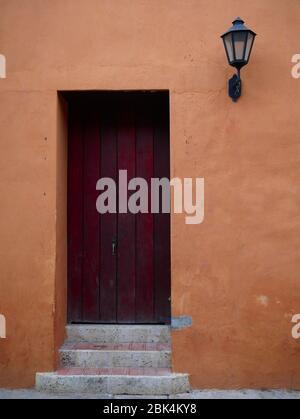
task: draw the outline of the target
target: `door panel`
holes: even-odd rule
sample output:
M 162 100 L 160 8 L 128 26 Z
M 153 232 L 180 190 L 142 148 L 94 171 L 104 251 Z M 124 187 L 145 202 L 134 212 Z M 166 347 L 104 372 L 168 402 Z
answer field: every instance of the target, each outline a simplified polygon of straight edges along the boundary
M 84 122 L 84 127 L 83 144 L 84 152 L 83 159 L 84 163 L 83 176 L 84 180 L 83 197 L 83 262 L 82 311 L 83 320 L 89 322 L 97 321 L 99 317 L 99 262 L 100 238 L 99 234 L 100 222 L 100 217 L 95 215 L 95 204 L 97 199 L 98 193 L 95 186 L 100 176 L 100 140 L 98 119 L 95 108 L 83 114 Z
M 153 215 L 150 211 L 149 213 L 140 213 L 136 215 L 136 310 L 136 321 L 141 323 L 149 321 L 154 322 L 154 239 L 153 235 L 154 231 L 154 224 Z M 150 191 L 151 179 L 154 175 L 153 146 L 153 125 L 151 109 L 148 103 L 140 103 L 139 108 L 139 117 L 136 123 L 137 132 L 136 133 L 136 176 L 145 179 L 148 184 L 148 200 L 151 205 L 151 195 Z
M 171 246 L 170 239 L 171 235 L 170 220 L 170 214 L 163 214 L 160 207 L 160 213 L 154 215 L 154 265 L 155 297 L 154 301 L 155 307 L 155 319 L 157 323 L 166 323 L 170 322 L 171 275 Z M 169 113 L 167 99 L 164 101 L 156 101 L 154 125 L 154 178 L 170 178 L 170 162 L 169 139 Z
M 83 123 L 80 111 L 78 108 L 73 107 L 70 109 L 69 134 L 70 141 L 68 151 L 68 318 L 75 322 L 82 320 L 82 279 L 83 275 L 82 271 L 83 267 L 83 198 L 83 142 L 82 138 L 83 134 Z
M 101 246 L 100 253 L 100 318 L 103 322 L 112 323 L 117 323 L 117 259 L 112 250 L 112 242 L 117 236 L 117 214 L 107 213 L 99 216 L 101 224 L 100 233 L 100 242 Z M 111 108 L 108 105 L 103 112 L 103 117 L 101 125 L 101 177 L 106 177 L 111 178 L 117 181 L 117 131 L 114 116 Z
M 131 213 L 122 208 L 117 194 L 118 210 L 116 214 L 98 214 L 95 201 L 101 192 L 96 190 L 96 183 L 100 177 L 109 177 L 116 181 L 118 193 L 129 196 L 137 191 L 127 191 L 127 184 L 119 184 L 119 170 L 127 170 L 128 182 L 135 177 L 144 178 L 148 184 L 149 205 L 151 209 L 150 194 L 151 177 L 169 177 L 170 170 L 169 151 L 169 105 L 167 93 L 84 93 L 70 95 L 68 99 L 70 104 L 69 133 L 68 207 L 68 313 L 70 322 L 85 323 L 170 323 L 170 214 Z
M 128 212 L 122 213 L 125 209 L 121 207 L 119 201 L 118 226 L 118 245 L 117 249 L 118 257 L 118 267 L 117 274 L 118 288 L 117 295 L 118 305 L 117 316 L 119 322 L 124 323 L 134 322 L 135 316 L 135 262 L 136 252 L 135 234 L 136 228 L 135 215 Z M 126 103 L 123 98 L 119 103 L 118 116 L 118 170 L 127 170 L 128 182 L 135 176 L 136 165 L 135 152 L 135 123 L 132 103 Z M 127 185 L 119 184 L 119 193 L 126 196 Z

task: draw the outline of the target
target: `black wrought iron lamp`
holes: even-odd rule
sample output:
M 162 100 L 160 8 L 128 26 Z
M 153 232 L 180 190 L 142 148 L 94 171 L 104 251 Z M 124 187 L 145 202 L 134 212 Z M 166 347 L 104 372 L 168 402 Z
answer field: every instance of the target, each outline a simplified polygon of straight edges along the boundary
M 223 40 L 229 64 L 237 69 L 237 73 L 229 81 L 229 95 L 235 103 L 241 95 L 242 89 L 242 83 L 240 75 L 240 71 L 242 67 L 248 64 L 256 35 L 253 31 L 249 29 L 244 25 L 244 21 L 239 17 L 233 21 L 233 26 L 225 33 L 221 37 Z

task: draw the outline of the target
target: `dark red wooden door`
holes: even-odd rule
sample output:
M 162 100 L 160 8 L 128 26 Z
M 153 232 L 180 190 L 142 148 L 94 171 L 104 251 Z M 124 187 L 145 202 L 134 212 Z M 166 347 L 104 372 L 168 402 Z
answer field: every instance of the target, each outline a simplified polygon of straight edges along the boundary
M 167 93 L 161 93 L 116 93 L 74 94 L 69 95 L 69 156 L 68 179 L 68 314 L 70 322 L 109 323 L 157 323 L 168 324 L 170 320 L 170 215 L 162 213 L 152 214 L 151 212 L 134 214 L 123 212 L 118 203 L 117 213 L 99 214 L 96 209 L 96 201 L 100 192 L 96 190 L 96 183 L 100 178 L 109 177 L 117 182 L 117 194 L 126 192 L 127 185 L 118 185 L 119 170 L 127 170 L 128 180 L 137 176 L 147 180 L 149 187 L 151 178 L 169 178 L 170 169 L 169 152 L 169 101 Z M 134 192 L 127 192 L 129 197 Z

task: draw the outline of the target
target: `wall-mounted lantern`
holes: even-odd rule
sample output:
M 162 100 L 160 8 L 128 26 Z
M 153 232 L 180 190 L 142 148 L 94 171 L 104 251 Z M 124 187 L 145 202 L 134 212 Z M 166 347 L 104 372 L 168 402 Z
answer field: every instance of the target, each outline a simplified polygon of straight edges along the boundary
M 239 17 L 233 21 L 233 26 L 225 33 L 221 37 L 223 40 L 229 64 L 237 69 L 237 74 L 232 77 L 229 81 L 229 95 L 235 103 L 241 95 L 242 85 L 240 75 L 240 71 L 242 67 L 248 64 L 250 57 L 254 41 L 256 35 L 253 31 L 249 29 L 244 25 L 244 21 Z

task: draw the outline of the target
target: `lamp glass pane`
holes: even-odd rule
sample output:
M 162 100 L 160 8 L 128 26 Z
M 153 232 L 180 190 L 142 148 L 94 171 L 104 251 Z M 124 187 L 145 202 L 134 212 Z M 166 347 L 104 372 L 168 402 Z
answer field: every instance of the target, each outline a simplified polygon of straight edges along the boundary
M 250 57 L 250 54 L 251 50 L 254 40 L 254 35 L 251 33 L 249 33 L 248 36 L 246 49 L 245 56 L 245 60 L 248 61 Z
M 232 36 L 231 32 L 224 37 L 224 39 L 225 45 L 229 60 L 229 61 L 231 64 L 234 60 L 233 47 Z
M 247 38 L 247 33 L 246 31 L 242 31 L 240 32 L 236 32 L 235 31 L 234 36 L 235 56 L 236 60 L 244 60 L 244 56 L 245 46 Z

